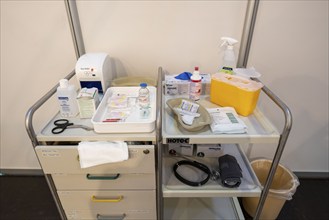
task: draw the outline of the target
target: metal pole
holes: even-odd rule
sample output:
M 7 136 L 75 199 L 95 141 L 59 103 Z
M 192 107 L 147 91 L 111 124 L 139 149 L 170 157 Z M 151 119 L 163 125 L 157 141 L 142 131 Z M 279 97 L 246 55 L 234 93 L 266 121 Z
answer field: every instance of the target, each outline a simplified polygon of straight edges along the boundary
M 290 111 L 288 107 L 271 91 L 265 86 L 261 89 L 283 110 L 285 117 L 285 125 L 279 141 L 273 161 L 263 189 L 261 193 L 259 201 L 254 218 L 255 220 L 259 219 L 263 208 L 272 182 L 278 165 L 280 160 L 286 143 L 292 126 L 292 116 Z M 257 14 L 259 4 L 259 0 L 249 0 L 248 3 L 245 21 L 244 27 L 241 40 L 239 55 L 237 63 L 237 67 L 243 68 L 247 67 L 248 60 L 252 41 L 253 35 Z M 253 80 L 260 81 L 255 79 Z
M 163 154 L 162 137 L 162 86 L 163 76 L 162 67 L 159 67 L 158 70 L 157 94 L 157 110 L 156 133 L 156 137 L 157 141 L 156 148 L 156 162 L 157 160 L 156 166 L 157 182 L 156 180 L 157 190 L 156 188 L 157 196 L 157 218 L 158 220 L 162 220 L 164 217 L 163 209 L 164 205 L 162 187 L 162 159 Z
M 66 8 L 67 15 L 70 27 L 72 38 L 74 46 L 77 59 L 82 55 L 85 54 L 85 48 L 82 34 L 81 29 L 78 12 L 76 2 L 75 0 L 64 0 L 64 1 Z
M 240 48 L 237 64 L 237 68 L 242 68 L 247 66 L 252 39 L 255 25 L 257 14 L 259 4 L 259 0 L 249 0 L 248 2 L 245 20 L 243 31 L 241 39 Z

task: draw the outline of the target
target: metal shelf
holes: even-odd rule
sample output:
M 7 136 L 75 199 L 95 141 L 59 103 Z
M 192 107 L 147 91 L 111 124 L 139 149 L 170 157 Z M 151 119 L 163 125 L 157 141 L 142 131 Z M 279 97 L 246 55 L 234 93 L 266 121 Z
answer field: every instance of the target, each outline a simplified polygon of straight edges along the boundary
M 237 198 L 167 198 L 164 203 L 164 219 L 177 220 L 198 220 L 203 219 L 207 220 L 230 219 L 244 219 L 244 217 L 239 204 Z
M 75 128 L 67 129 L 62 133 L 54 135 L 51 131 L 54 126 L 54 121 L 61 118 L 58 112 L 47 124 L 37 135 L 37 140 L 41 142 L 44 141 L 63 141 L 61 142 L 68 141 L 147 141 L 156 142 L 156 132 L 155 130 L 151 132 L 147 133 L 111 133 L 97 133 L 94 131 L 87 131 L 83 129 L 79 128 Z M 90 127 L 94 127 L 90 119 L 81 119 L 78 117 L 74 118 L 69 118 L 69 121 L 75 124 L 84 125 Z
M 163 143 L 166 144 L 168 143 L 168 139 L 178 139 L 186 141 L 191 144 L 199 144 L 228 143 L 277 143 L 280 137 L 280 133 L 265 115 L 258 109 L 255 110 L 254 113 L 247 117 L 240 117 L 248 127 L 248 132 L 245 134 L 216 134 L 212 132 L 209 126 L 207 126 L 200 131 L 196 132 L 190 132 L 181 127 L 175 118 L 175 115 L 166 103 L 166 101 L 173 98 L 177 98 L 177 96 L 167 96 L 163 95 L 162 102 L 162 113 L 163 117 L 162 130 Z M 203 96 L 198 103 L 202 105 L 206 108 L 215 108 L 220 106 L 214 104 L 209 101 L 209 96 Z
M 243 152 L 239 146 L 234 144 L 222 146 L 223 154 L 229 154 L 235 156 L 241 168 L 243 174 L 241 185 L 237 188 L 231 188 L 223 187 L 219 181 L 209 180 L 205 185 L 198 187 L 194 187 L 188 186 L 180 182 L 175 176 L 172 171 L 172 168 L 175 163 L 182 159 L 181 157 L 177 156 L 172 156 L 164 157 L 163 168 L 163 178 L 162 183 L 163 197 L 238 197 L 256 197 L 260 195 L 261 191 L 260 184 L 248 160 Z M 218 169 L 218 158 L 199 158 L 197 157 L 192 159 L 207 165 L 210 168 L 216 170 Z M 193 176 L 194 173 L 192 168 L 187 168 L 184 176 Z

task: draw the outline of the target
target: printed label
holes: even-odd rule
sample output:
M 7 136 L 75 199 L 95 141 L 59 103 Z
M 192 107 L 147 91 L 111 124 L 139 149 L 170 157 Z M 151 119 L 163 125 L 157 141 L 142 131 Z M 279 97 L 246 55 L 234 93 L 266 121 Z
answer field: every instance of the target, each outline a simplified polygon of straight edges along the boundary
M 189 138 L 167 138 L 167 143 L 187 143 L 188 145 L 189 141 Z
M 60 155 L 58 151 L 59 150 L 42 150 L 42 156 L 47 157 L 59 157 Z

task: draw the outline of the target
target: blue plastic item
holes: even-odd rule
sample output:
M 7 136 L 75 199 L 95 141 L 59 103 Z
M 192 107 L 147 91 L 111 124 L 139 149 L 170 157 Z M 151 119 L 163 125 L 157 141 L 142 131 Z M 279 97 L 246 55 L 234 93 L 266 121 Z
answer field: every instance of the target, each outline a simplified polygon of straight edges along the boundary
M 190 80 L 190 78 L 192 75 L 192 73 L 188 72 L 184 72 L 180 74 L 175 77 L 176 79 L 185 80 Z

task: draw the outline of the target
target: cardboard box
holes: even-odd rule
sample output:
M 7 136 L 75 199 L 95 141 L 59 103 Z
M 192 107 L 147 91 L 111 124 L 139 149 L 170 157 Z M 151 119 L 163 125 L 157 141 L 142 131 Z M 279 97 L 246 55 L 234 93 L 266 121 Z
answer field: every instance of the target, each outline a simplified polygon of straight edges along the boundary
M 193 151 L 194 149 L 193 144 L 168 144 L 168 149 L 169 155 L 176 155 L 181 154 L 179 155 L 193 156 Z
M 82 88 L 79 93 L 77 97 L 77 100 L 80 114 L 80 118 L 92 118 L 92 117 L 96 110 L 98 106 L 100 101 L 99 102 L 98 89 L 96 88 Z
M 190 81 L 186 80 L 182 80 L 178 79 L 175 78 L 176 75 L 165 75 L 165 95 L 188 95 L 189 93 L 189 87 Z M 211 78 L 210 74 L 200 73 L 200 75 L 202 78 L 202 84 L 201 95 L 210 94 L 210 88 Z
M 219 157 L 223 155 L 223 152 L 221 144 L 197 144 L 196 149 L 196 156 L 199 157 Z

